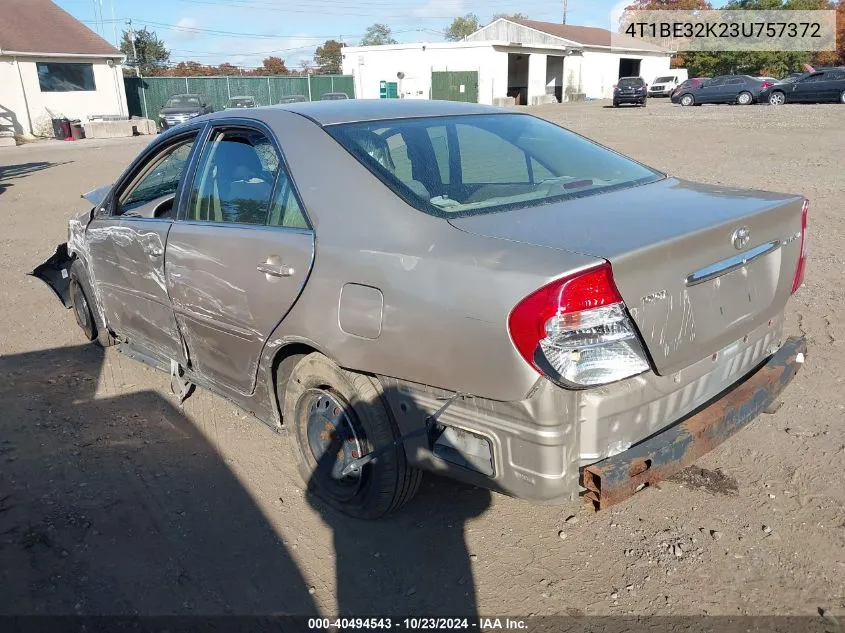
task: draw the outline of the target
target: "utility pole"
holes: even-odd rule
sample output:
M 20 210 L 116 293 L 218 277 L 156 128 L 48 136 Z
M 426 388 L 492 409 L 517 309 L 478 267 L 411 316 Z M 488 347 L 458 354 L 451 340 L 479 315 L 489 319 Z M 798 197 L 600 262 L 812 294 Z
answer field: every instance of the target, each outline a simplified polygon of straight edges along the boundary
M 137 53 L 136 42 L 133 29 L 132 28 L 132 20 L 128 19 L 126 22 L 129 28 L 129 34 L 132 45 L 134 63 L 135 67 L 135 73 L 136 77 L 141 77 L 140 70 L 139 61 Z
M 568 0 L 563 0 L 563 22 L 564 26 L 567 22 L 567 16 Z

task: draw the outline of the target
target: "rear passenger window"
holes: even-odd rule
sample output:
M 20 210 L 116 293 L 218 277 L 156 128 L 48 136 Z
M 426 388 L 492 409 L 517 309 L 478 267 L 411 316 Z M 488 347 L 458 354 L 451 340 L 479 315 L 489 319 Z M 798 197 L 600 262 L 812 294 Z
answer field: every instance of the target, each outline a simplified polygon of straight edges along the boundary
M 300 205 L 293 191 L 290 179 L 283 168 L 279 173 L 277 185 L 268 223 L 271 226 L 300 229 L 306 229 L 310 228 Z
M 263 225 L 267 223 L 274 182 L 279 169 L 280 158 L 274 146 L 263 134 L 251 130 L 228 129 L 215 131 L 203 151 L 194 180 L 188 210 L 188 220 L 223 223 Z

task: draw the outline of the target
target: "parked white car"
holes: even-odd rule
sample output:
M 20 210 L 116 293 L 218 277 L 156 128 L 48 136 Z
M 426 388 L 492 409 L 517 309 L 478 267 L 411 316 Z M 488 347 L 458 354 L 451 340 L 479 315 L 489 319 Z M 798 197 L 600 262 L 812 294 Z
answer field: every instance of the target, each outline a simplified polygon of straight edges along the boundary
M 688 79 L 688 73 L 686 69 L 676 69 L 658 77 L 649 85 L 648 94 L 649 97 L 669 97 L 676 88 L 682 83 Z

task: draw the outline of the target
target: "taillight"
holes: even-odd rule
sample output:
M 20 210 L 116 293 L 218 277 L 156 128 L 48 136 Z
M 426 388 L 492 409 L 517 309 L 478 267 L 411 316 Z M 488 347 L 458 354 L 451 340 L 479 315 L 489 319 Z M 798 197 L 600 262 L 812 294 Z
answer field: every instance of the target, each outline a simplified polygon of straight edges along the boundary
M 649 369 L 648 361 L 636 331 L 613 280 L 610 264 L 605 263 L 586 271 L 551 282 L 520 301 L 509 316 L 508 326 L 514 345 L 526 361 L 540 373 L 565 386 L 580 388 L 606 384 L 639 374 Z
M 806 247 L 806 235 L 808 220 L 809 201 L 805 199 L 802 208 L 801 224 L 800 247 L 799 258 L 797 263 L 791 291 L 793 294 L 803 285 L 804 281 L 807 254 Z

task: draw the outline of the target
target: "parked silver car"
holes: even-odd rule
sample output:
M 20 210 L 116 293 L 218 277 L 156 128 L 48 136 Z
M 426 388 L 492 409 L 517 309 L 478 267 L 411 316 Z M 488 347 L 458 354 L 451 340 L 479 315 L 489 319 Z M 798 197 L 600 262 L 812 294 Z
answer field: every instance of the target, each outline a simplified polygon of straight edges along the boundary
M 195 383 L 221 394 L 290 438 L 292 454 L 310 487 L 330 504 L 357 517 L 378 518 L 412 498 L 425 469 L 541 503 L 571 503 L 582 497 L 602 509 L 686 466 L 769 407 L 804 361 L 805 341 L 783 335 L 784 306 L 803 281 L 808 201 L 798 196 L 703 185 L 672 178 L 534 116 L 478 105 L 425 101 L 348 101 L 344 103 L 302 103 L 213 114 L 189 121 L 152 142 L 113 185 L 87 195 L 94 208 L 70 220 L 68 242 L 32 273 L 51 284 L 87 336 L 170 373 L 172 387 L 183 399 Z

